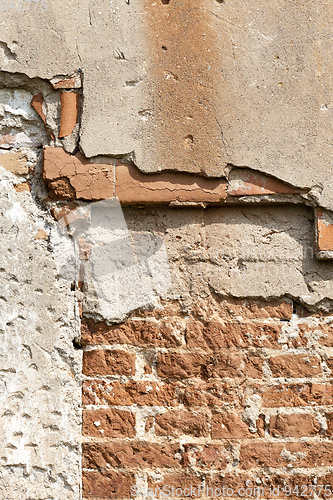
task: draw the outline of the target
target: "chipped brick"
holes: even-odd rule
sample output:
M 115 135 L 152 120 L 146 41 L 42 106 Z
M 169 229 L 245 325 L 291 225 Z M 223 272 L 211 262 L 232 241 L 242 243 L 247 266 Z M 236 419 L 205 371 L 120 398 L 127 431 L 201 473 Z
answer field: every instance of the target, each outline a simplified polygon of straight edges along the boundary
M 98 443 L 85 443 L 83 446 L 83 467 L 91 469 L 97 468 L 104 469 L 108 466 L 119 468 L 154 468 L 158 467 L 169 468 L 176 468 L 180 467 L 180 457 L 176 458 L 179 453 L 179 445 L 169 444 L 158 444 L 140 441 L 136 442 L 131 441 L 129 442 Z
M 206 179 L 202 177 L 188 174 L 175 173 L 145 174 L 141 172 L 133 165 L 120 165 L 116 167 L 116 183 L 115 192 L 121 203 L 125 204 L 146 203 L 168 203 L 176 201 L 183 202 L 218 202 L 223 201 L 226 197 L 226 181 L 222 179 Z
M 317 208 L 316 213 L 317 235 L 317 245 L 319 251 L 333 251 L 333 217 L 331 213 L 321 208 Z
M 127 437 L 132 438 L 136 436 L 135 425 L 135 417 L 132 412 L 118 409 L 106 409 L 101 410 L 83 410 L 83 425 L 82 432 L 84 436 L 105 437 L 110 437 L 114 438 L 119 437 Z
M 40 117 L 42 120 L 44 124 L 47 131 L 52 139 L 53 140 L 55 139 L 54 135 L 47 125 L 46 118 L 43 108 L 44 99 L 41 93 L 40 93 L 34 96 L 33 96 L 33 97 L 30 104 Z
M 157 436 L 173 436 L 190 435 L 199 437 L 208 435 L 208 416 L 197 413 L 180 411 L 172 411 L 158 415 L 155 417 L 155 431 Z
M 97 200 L 113 198 L 113 168 L 112 161 L 107 159 L 103 160 L 103 162 L 97 163 L 91 159 L 87 159 L 80 153 L 73 155 L 67 153 L 61 148 L 44 148 L 43 180 L 47 183 L 50 190 L 50 196 L 54 198 L 69 199 Z
M 248 169 L 233 169 L 230 174 L 228 188 L 228 194 L 232 196 L 257 195 L 264 194 L 296 194 L 301 192 L 301 190 L 293 188 L 281 181 L 273 177 L 270 177 L 255 171 Z
M 85 351 L 83 357 L 83 373 L 90 376 L 97 375 L 133 375 L 135 372 L 135 357 L 133 354 L 118 350 L 106 350 L 96 349 L 98 350 Z
M 60 127 L 59 134 L 59 138 L 63 138 L 71 135 L 75 126 L 78 122 L 79 106 L 79 94 L 74 92 L 61 92 L 60 96 L 61 110 Z
M 83 494 L 84 498 L 103 498 L 107 499 L 120 498 L 130 498 L 131 494 L 131 486 L 135 485 L 135 477 L 131 474 L 125 474 L 113 471 L 83 471 L 82 477 L 83 481 Z

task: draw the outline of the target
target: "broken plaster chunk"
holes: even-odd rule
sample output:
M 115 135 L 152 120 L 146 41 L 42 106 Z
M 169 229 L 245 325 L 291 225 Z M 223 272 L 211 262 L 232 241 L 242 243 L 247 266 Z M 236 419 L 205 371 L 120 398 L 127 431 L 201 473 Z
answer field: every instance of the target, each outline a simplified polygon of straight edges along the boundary
M 319 258 L 333 258 L 333 214 L 330 212 L 321 208 L 316 208 L 316 226 L 317 244 L 317 248 L 319 252 L 332 252 L 332 254 L 318 255 Z
M 26 155 L 19 152 L 13 153 L 6 153 L 0 154 L 0 165 L 7 170 L 16 175 L 27 175 L 29 172 L 29 168 L 27 163 L 27 159 Z
M 14 147 L 13 146 L 15 142 L 15 138 L 13 135 L 9 134 L 3 134 L 1 135 L 0 136 L 0 148 L 8 149 L 12 147 Z
M 43 229 L 39 229 L 36 234 L 35 237 L 36 240 L 46 240 L 48 237 L 48 233 Z
M 134 203 L 154 203 L 187 202 L 203 203 L 208 202 L 219 202 L 225 200 L 226 196 L 226 181 L 223 179 L 208 179 L 197 175 L 193 175 L 185 173 L 171 173 L 145 174 L 139 171 L 139 169 L 133 165 L 123 165 L 121 164 L 115 167 L 116 171 L 116 180 L 115 193 L 121 203 L 131 204 Z
M 87 207 L 81 206 L 74 202 L 70 202 L 65 205 L 59 206 L 54 207 L 51 211 L 51 213 L 54 218 L 60 225 L 63 228 L 72 224 L 76 221 L 80 220 L 81 221 L 90 222 L 90 211 Z
M 76 76 L 68 77 L 56 77 L 50 80 L 50 82 L 52 85 L 54 89 L 74 89 L 81 88 L 81 79 L 80 75 L 74 75 Z
M 43 109 L 44 99 L 41 93 L 40 93 L 32 97 L 31 104 L 33 108 L 38 114 L 44 123 L 47 131 L 52 139 L 53 141 L 55 138 L 53 134 L 49 129 L 46 122 L 46 117 Z
M 15 190 L 19 193 L 25 191 L 31 192 L 31 187 L 29 183 L 27 182 L 23 182 L 14 186 Z
M 273 177 L 271 177 L 250 169 L 235 168 L 230 172 L 228 187 L 228 195 L 232 196 L 236 196 L 268 194 L 297 194 L 302 191 L 299 189 L 295 189 L 281 181 Z
M 59 134 L 59 138 L 63 138 L 71 135 L 78 121 L 79 105 L 79 94 L 74 92 L 63 92 L 60 94 L 61 110 L 60 129 Z

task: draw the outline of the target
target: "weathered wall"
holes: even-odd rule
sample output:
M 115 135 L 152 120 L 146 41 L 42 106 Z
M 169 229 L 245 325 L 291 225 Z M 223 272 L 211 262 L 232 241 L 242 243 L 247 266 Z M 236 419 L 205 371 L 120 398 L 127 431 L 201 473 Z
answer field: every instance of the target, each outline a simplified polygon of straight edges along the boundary
M 57 271 L 61 268 L 61 261 L 52 250 L 59 244 L 54 221 L 32 198 L 30 193 L 25 190 L 18 192 L 15 188 L 18 178 L 1 168 L 0 176 L 1 216 L 0 222 L 1 232 L 1 267 L 0 271 L 1 295 L 0 327 L 1 341 L 0 374 L 0 399 L 1 403 L 0 422 L 1 431 L 0 450 L 0 496 L 4 499 L 41 500 L 78 499 L 80 487 L 80 387 L 81 353 L 75 350 L 72 342 L 78 330 L 73 293 L 68 280 Z
M 328 21 L 331 8 L 328 2 L 280 1 L 273 2 L 156 0 L 73 1 L 62 5 L 54 0 L 0 2 L 0 167 L 1 255 L 0 278 L 0 385 L 1 411 L 0 498 L 21 500 L 104 499 L 131 497 L 141 487 L 140 500 L 144 500 L 147 487 L 179 487 L 183 496 L 185 486 L 231 487 L 222 497 L 243 497 L 237 489 L 263 487 L 262 496 L 273 497 L 270 487 L 298 486 L 291 496 L 314 495 L 309 484 L 332 485 L 332 400 L 333 222 L 331 108 L 330 96 L 332 31 Z M 316 492 L 320 498 L 331 497 L 330 489 Z
M 254 498 L 258 496 L 254 488 L 262 487 L 261 498 L 273 498 L 270 488 L 291 486 L 295 493 L 287 496 L 281 492 L 275 496 L 297 498 L 302 492 L 311 497 L 309 485 L 328 485 L 326 497 L 331 497 L 332 427 L 332 394 L 331 375 L 332 317 L 309 316 L 302 308 L 288 299 L 268 303 L 250 300 L 221 299 L 208 296 L 187 307 L 176 301 L 166 301 L 150 312 L 135 312 L 124 324 L 112 326 L 87 320 L 82 322 L 82 342 L 84 346 L 83 371 L 86 377 L 83 389 L 83 498 L 163 497 L 157 488 L 165 488 L 166 497 L 173 487 L 180 489 L 168 497 L 191 497 Z M 240 488 L 251 488 L 246 495 Z M 193 494 L 184 489 L 193 486 Z M 198 495 L 199 484 L 205 489 Z M 223 487 L 231 489 L 222 494 Z
M 110 155 L 129 155 L 143 172 L 179 170 L 220 177 L 227 173 L 229 164 L 248 167 L 274 175 L 293 185 L 310 189 L 313 197 L 326 208 L 333 209 L 331 174 L 332 143 L 331 138 L 331 64 L 332 40 L 329 20 L 331 7 L 328 1 L 300 2 L 289 1 L 264 2 L 203 0 L 199 7 L 195 1 L 174 0 L 166 1 L 142 0 L 138 2 L 115 0 L 107 4 L 102 1 L 73 1 L 64 6 L 53 0 L 42 0 L 38 2 L 3 1 L 0 24 L 1 70 L 49 79 L 59 76 L 83 75 L 83 98 L 80 145 L 85 156 Z
M 331 485 L 332 353 L 332 316 L 324 313 L 308 313 L 298 302 L 329 308 L 329 302 L 319 295 L 331 282 L 332 264 L 315 261 L 312 254 L 312 210 L 302 207 L 238 207 L 205 209 L 171 208 L 124 209 L 127 224 L 132 234 L 157 234 L 163 238 L 169 261 L 172 279 L 170 290 L 156 306 L 134 311 L 126 321 L 116 325 L 93 321 L 93 310 L 83 310 L 81 343 L 84 347 L 83 364 L 84 383 L 83 388 L 83 498 L 124 498 L 134 496 L 142 488 L 144 498 L 148 488 L 204 486 L 233 489 L 221 497 L 240 498 L 239 488 L 252 488 L 249 497 L 256 497 L 253 488 L 261 486 L 264 490 L 263 497 L 270 498 L 270 487 L 297 486 L 319 484 Z M 189 496 L 187 492 L 170 496 Z M 268 303 L 258 298 L 272 299 Z

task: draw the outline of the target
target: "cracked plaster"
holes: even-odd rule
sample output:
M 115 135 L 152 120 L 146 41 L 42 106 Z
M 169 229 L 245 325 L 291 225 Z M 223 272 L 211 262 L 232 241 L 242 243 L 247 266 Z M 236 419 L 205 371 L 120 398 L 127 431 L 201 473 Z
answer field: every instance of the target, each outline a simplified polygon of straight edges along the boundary
M 83 83 L 83 102 L 80 141 L 82 152 L 88 157 L 99 155 L 130 155 L 140 170 L 147 172 L 179 170 L 215 177 L 225 176 L 229 164 L 255 169 L 273 175 L 295 187 L 306 188 L 320 206 L 333 210 L 333 200 L 331 176 L 332 149 L 331 130 L 331 28 L 328 23 L 331 6 L 328 1 L 303 2 L 256 2 L 203 0 L 199 8 L 196 2 L 176 0 L 164 5 L 161 1 L 143 0 L 137 2 L 113 1 L 108 4 L 99 0 L 92 3 L 75 1 L 61 6 L 54 0 L 47 0 L 38 14 L 30 7 L 23 12 L 7 9 L 0 20 L 1 67 L 4 71 L 48 79 L 62 79 L 81 72 Z

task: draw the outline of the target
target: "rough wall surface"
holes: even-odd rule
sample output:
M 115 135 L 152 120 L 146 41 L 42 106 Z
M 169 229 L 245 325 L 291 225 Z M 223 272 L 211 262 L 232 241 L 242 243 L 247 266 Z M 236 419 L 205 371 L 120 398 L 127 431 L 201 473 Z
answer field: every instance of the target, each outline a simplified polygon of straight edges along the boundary
M 329 22 L 331 7 L 328 1 L 300 2 L 289 1 L 264 2 L 203 0 L 199 5 L 193 1 L 178 0 L 102 1 L 75 1 L 60 6 L 56 0 L 41 0 L 37 2 L 3 1 L 0 25 L 1 69 L 12 74 L 22 74 L 52 80 L 81 75 L 83 80 L 82 124 L 80 134 L 80 150 L 88 157 L 103 155 L 130 156 L 142 171 L 180 170 L 215 177 L 227 175 L 229 164 L 256 169 L 273 175 L 293 185 L 310 189 L 313 197 L 328 209 L 333 209 L 331 175 L 332 142 L 331 137 L 331 103 L 330 99 L 332 37 Z
M 55 223 L 33 200 L 30 193 L 26 190 L 16 191 L 17 178 L 1 167 L 0 187 L 1 205 L 1 239 L 0 300 L 1 304 L 0 319 L 1 350 L 0 365 L 0 399 L 1 403 L 0 422 L 1 431 L 0 450 L 0 497 L 4 499 L 43 500 L 78 499 L 80 488 L 80 378 L 81 366 L 81 353 L 74 350 L 72 341 L 77 333 L 77 323 L 74 313 L 74 296 L 70 289 L 70 282 L 58 273 L 62 263 L 54 257 L 57 253 L 50 250 L 59 243 Z
M 199 485 L 203 489 L 198 496 L 227 498 L 256 497 L 260 486 L 260 497 L 273 498 L 272 488 L 280 492 L 275 496 L 296 498 L 302 493 L 313 497 L 314 485 L 329 485 L 320 498 L 330 497 L 332 477 L 331 462 L 332 374 L 332 316 L 324 312 L 310 314 L 299 302 L 318 303 L 325 309 L 330 302 L 318 296 L 319 290 L 331 284 L 332 264 L 314 262 L 311 252 L 311 210 L 301 207 L 265 207 L 197 209 L 175 208 L 136 209 L 128 208 L 123 211 L 131 234 L 148 232 L 161 234 L 167 251 L 173 282 L 166 297 L 157 306 L 134 311 L 123 323 L 95 322 L 92 312 L 84 309 L 81 327 L 81 342 L 83 346 L 83 498 L 161 497 L 160 490 L 171 497 L 197 497 Z M 276 488 L 290 488 L 294 491 L 289 495 Z M 313 276 L 325 278 L 314 285 Z M 247 496 L 242 489 L 249 488 Z
M 313 496 L 316 491 L 321 499 L 332 495 L 332 448 L 331 444 L 332 398 L 331 371 L 332 317 L 312 316 L 288 299 L 267 303 L 250 300 L 223 300 L 209 296 L 196 302 L 189 308 L 181 307 L 177 301 L 167 301 L 151 312 L 135 312 L 122 325 L 110 326 L 89 320 L 82 323 L 82 342 L 85 347 L 83 362 L 84 383 L 83 390 L 83 498 L 105 499 L 137 497 L 142 498 L 185 497 L 258 498 Z
M 167 497 L 280 498 L 330 498 L 333 490 L 332 446 L 333 218 L 331 106 L 330 102 L 332 35 L 330 2 L 279 0 L 275 2 L 230 0 L 152 0 L 72 1 L 65 4 L 50 0 L 4 0 L 0 2 L 0 287 L 0 428 L 0 497 L 9 500 L 71 500 L 160 497 L 163 491 Z

